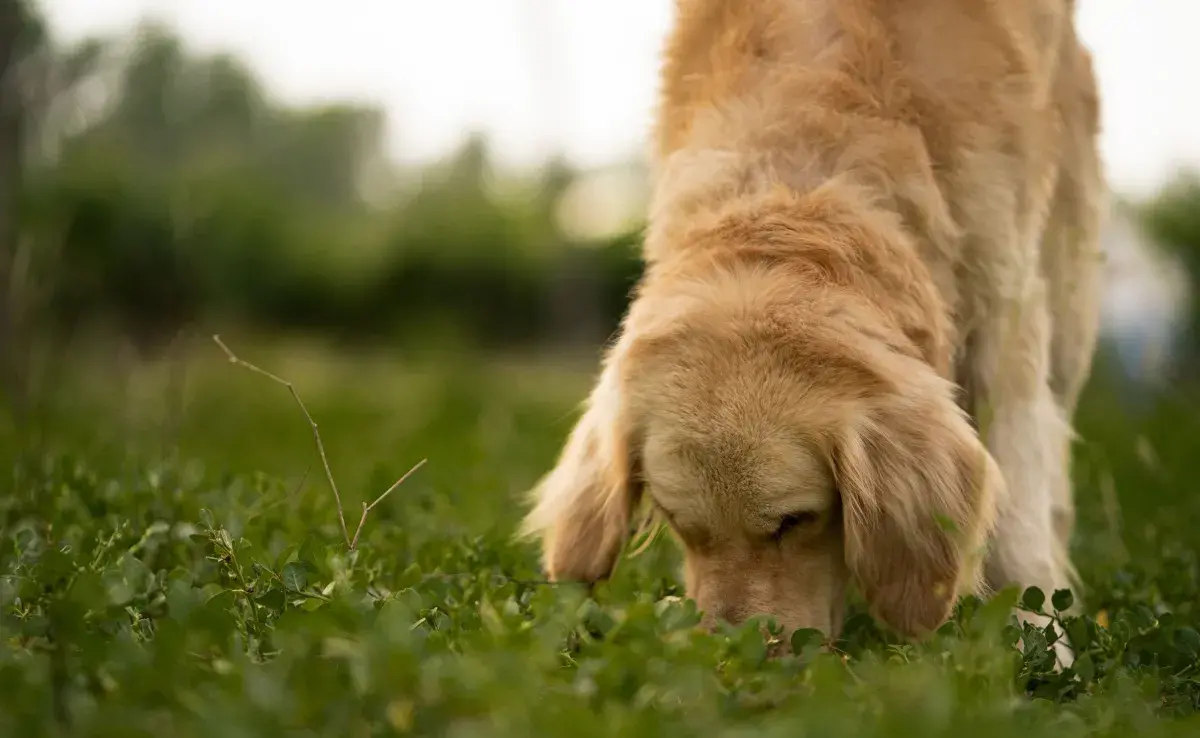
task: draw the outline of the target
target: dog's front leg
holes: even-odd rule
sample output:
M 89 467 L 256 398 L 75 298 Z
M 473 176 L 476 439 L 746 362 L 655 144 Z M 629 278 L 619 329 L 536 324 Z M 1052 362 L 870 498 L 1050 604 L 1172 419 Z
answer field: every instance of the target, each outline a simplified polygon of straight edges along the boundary
M 1065 543 L 1056 533 L 1054 522 L 1055 495 L 1069 472 L 1069 454 L 1072 431 L 1052 393 L 1050 382 L 1050 325 L 1045 289 L 1041 278 L 1032 276 L 1007 295 L 996 295 L 982 312 L 986 316 L 973 335 L 965 359 L 980 436 L 998 464 L 1006 483 L 1007 497 L 1002 501 L 985 571 L 990 585 L 997 589 L 1016 584 L 1023 587 L 1038 586 L 1049 597 L 1056 590 L 1071 587 L 1074 577 Z M 1056 649 L 1061 665 L 1069 665 L 1074 659 L 1062 633 Z M 1045 626 L 1047 619 L 1019 611 L 1018 618 Z

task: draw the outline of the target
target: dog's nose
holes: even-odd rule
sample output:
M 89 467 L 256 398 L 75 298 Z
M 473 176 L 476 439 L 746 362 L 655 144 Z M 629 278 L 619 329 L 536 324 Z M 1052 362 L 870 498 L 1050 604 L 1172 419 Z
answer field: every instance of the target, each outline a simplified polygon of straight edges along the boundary
M 716 627 L 717 621 L 724 621 L 732 625 L 739 625 L 747 618 L 742 608 L 735 604 L 716 604 L 705 609 L 705 614 L 702 620 L 702 624 L 709 629 Z

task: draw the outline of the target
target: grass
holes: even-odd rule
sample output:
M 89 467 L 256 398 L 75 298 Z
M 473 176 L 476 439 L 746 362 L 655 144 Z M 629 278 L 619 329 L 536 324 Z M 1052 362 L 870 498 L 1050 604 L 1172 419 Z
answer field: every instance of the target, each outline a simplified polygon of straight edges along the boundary
M 349 550 L 305 419 L 285 388 L 231 364 L 210 344 L 191 359 L 179 418 L 166 416 L 161 366 L 116 375 L 95 360 L 75 363 L 30 437 L 1 433 L 12 471 L 0 487 L 0 736 L 167 736 L 600 735 L 1125 736 L 1196 735 L 1200 693 L 1200 579 L 1195 406 L 1178 393 L 1130 416 L 1116 390 L 1093 386 L 1081 412 L 1077 472 L 1081 518 L 1075 553 L 1084 579 L 1083 614 L 1064 623 L 1082 653 L 1076 668 L 1056 674 L 1044 636 L 1026 631 L 1022 653 L 1007 609 L 1022 593 L 963 603 L 952 622 L 927 643 L 904 645 L 854 606 L 844 639 L 825 653 L 810 633 L 778 634 L 800 646 L 800 656 L 768 660 L 762 636 L 753 626 L 702 634 L 680 588 L 677 554 L 663 536 L 594 592 L 542 582 L 534 548 L 512 541 L 522 492 L 554 461 L 594 367 L 496 360 L 410 361 L 385 353 L 341 354 L 230 339 L 236 354 L 293 382 L 318 425 L 353 528 L 358 512 L 422 458 L 429 462 L 371 511 L 355 550 Z M 1065 593 L 1024 593 L 1027 606 L 1048 611 L 1065 604 Z

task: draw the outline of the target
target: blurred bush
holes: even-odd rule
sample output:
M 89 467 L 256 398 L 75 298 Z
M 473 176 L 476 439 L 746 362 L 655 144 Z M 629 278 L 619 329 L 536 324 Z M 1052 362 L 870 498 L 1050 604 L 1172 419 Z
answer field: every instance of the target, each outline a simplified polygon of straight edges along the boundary
M 445 161 L 416 172 L 399 171 L 386 163 L 383 114 L 373 107 L 343 104 L 296 108 L 273 102 L 250 72 L 232 57 L 191 54 L 174 35 L 156 26 L 143 26 L 131 39 L 95 40 L 63 48 L 39 32 L 26 58 L 25 93 L 27 128 L 37 132 L 26 152 L 22 226 L 29 300 L 41 328 L 63 336 L 100 327 L 120 330 L 146 351 L 160 347 L 182 328 L 200 323 L 210 328 L 235 324 L 274 329 L 322 329 L 350 339 L 409 333 L 428 339 L 511 346 L 539 341 L 602 341 L 615 327 L 637 273 L 636 229 L 592 244 L 565 237 L 556 223 L 556 202 L 579 174 L 558 163 L 530 176 L 503 176 L 494 169 L 485 140 L 473 137 Z M 582 303 L 593 316 L 591 322 L 560 320 Z

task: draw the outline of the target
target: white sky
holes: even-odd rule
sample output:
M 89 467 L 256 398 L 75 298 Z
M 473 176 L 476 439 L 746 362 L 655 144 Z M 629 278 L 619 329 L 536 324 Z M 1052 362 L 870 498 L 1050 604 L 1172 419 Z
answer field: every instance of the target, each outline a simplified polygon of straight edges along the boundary
M 43 0 L 42 4 L 60 38 L 73 39 L 88 33 L 125 30 L 144 16 L 164 19 L 199 49 L 236 51 L 259 73 L 270 90 L 289 102 L 324 98 L 366 98 L 384 105 L 391 123 L 391 149 L 399 160 L 422 160 L 446 152 L 472 127 L 491 133 L 499 155 L 511 163 L 531 164 L 558 147 L 581 165 L 600 165 L 640 151 L 648 126 L 656 85 L 657 52 L 671 17 L 671 0 L 339 0 Z M 1147 195 L 1181 164 L 1200 165 L 1200 41 L 1200 4 L 1192 0 L 1080 0 L 1080 31 L 1096 56 L 1105 115 L 1104 153 L 1114 187 L 1128 195 Z

